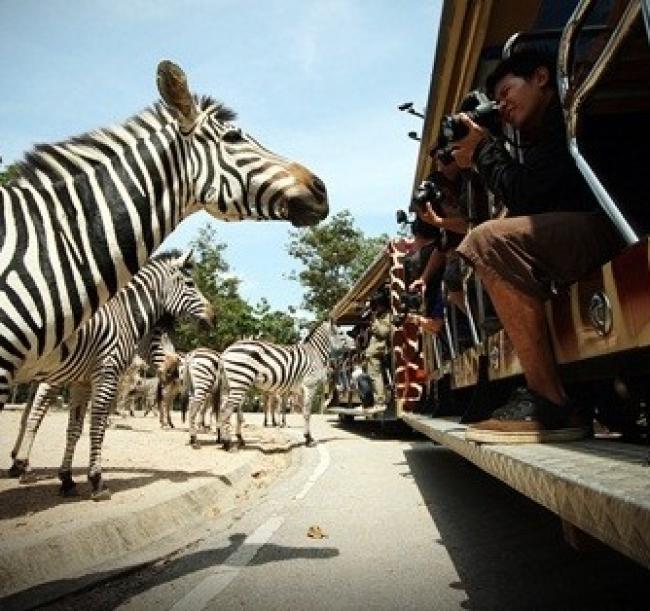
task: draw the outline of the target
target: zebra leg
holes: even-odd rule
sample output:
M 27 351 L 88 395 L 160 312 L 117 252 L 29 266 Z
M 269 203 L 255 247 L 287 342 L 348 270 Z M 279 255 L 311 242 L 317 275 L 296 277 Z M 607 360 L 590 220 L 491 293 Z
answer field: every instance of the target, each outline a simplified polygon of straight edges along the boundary
M 25 407 L 21 416 L 20 430 L 15 442 L 14 447 L 11 453 L 11 458 L 15 459 L 18 454 L 21 445 L 24 437 L 27 426 L 28 419 L 30 415 L 33 408 L 35 397 L 33 392 L 25 406 Z M 11 475 L 11 469 L 10 471 L 10 477 Z
M 278 425 L 276 419 L 276 414 L 280 406 L 281 410 L 282 401 L 282 397 L 276 395 L 273 400 L 271 413 L 272 415 L 272 426 L 277 427 Z
M 0 368 L 0 411 L 2 411 L 6 403 L 8 403 L 11 393 L 11 388 L 13 383 L 14 373 L 14 369 L 4 368 Z
M 43 418 L 51 405 L 51 400 L 57 395 L 58 387 L 43 383 L 38 388 L 30 403 L 26 406 L 21 424 L 21 430 L 16 443 L 14 459 L 10 472 L 11 477 L 20 476 L 20 483 L 32 483 L 37 480 L 29 464 L 29 458 L 35 437 Z
M 237 431 L 236 436 L 237 434 L 238 443 L 240 447 L 245 447 L 245 442 L 243 438 L 242 431 L 242 427 L 244 420 L 242 407 L 243 401 L 239 405 L 237 409 Z
M 231 388 L 225 398 L 222 405 L 220 418 L 221 422 L 220 429 L 223 440 L 223 447 L 227 452 L 236 449 L 232 446 L 231 431 L 231 417 L 234 411 L 239 409 L 244 399 L 247 388 L 241 389 L 233 389 Z
M 90 391 L 90 387 L 86 384 L 78 383 L 71 385 L 69 401 L 70 405 L 69 418 L 67 432 L 67 441 L 63 459 L 58 475 L 61 482 L 60 494 L 66 497 L 78 496 L 76 485 L 72 478 L 71 470 L 73 457 L 75 448 L 82 431 Z
M 93 384 L 93 392 L 91 414 L 90 443 L 90 457 L 88 473 L 88 478 L 92 487 L 91 498 L 95 501 L 108 500 L 111 496 L 110 490 L 106 486 L 102 478 L 101 465 L 101 452 L 108 419 L 108 411 L 117 391 L 119 376 L 112 372 L 106 372 L 105 370 L 100 372 L 101 378 Z
M 196 423 L 200 405 L 199 393 L 195 387 L 194 390 L 190 396 L 189 401 L 189 431 L 190 435 L 189 444 L 193 449 L 202 449 L 197 438 L 198 433 Z
M 315 389 L 312 387 L 303 386 L 303 404 L 302 408 L 305 425 L 305 431 L 304 435 L 307 448 L 315 446 L 315 441 L 311 435 L 310 430 L 311 403 L 313 398 Z

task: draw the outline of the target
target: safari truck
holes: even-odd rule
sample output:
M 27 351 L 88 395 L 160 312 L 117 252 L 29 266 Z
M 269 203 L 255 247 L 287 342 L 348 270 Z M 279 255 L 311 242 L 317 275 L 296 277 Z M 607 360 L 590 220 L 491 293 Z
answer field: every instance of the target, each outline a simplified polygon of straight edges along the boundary
M 558 2 L 548 0 L 444 1 L 414 180 L 413 192 L 432 170 L 431 148 L 438 142 L 442 118 L 455 113 L 467 92 L 479 88 L 499 60 L 520 49 L 540 49 L 557 55 L 557 83 L 566 126 L 568 151 L 589 188 L 626 245 L 621 254 L 569 287 L 558 290 L 545 306 L 552 343 L 562 378 L 572 394 L 592 404 L 596 412 L 595 438 L 559 444 L 491 445 L 465 441 L 464 431 L 472 413 L 495 408 L 522 380 L 522 369 L 511 343 L 491 311 L 488 297 L 478 280 L 465 274 L 471 342 L 460 342 L 455 307 L 446 306 L 444 331 L 434 337 L 408 324 L 393 328 L 394 415 L 557 514 L 561 520 L 567 540 L 577 546 L 593 537 L 650 568 L 650 473 L 648 405 L 650 401 L 650 206 L 647 166 L 650 129 L 650 1 L 589 0 Z M 393 315 L 399 316 L 407 242 L 396 238 L 333 310 L 333 319 L 348 322 L 358 315 L 369 294 L 382 284 L 390 285 Z M 508 137 L 516 144 L 519 135 L 513 131 Z

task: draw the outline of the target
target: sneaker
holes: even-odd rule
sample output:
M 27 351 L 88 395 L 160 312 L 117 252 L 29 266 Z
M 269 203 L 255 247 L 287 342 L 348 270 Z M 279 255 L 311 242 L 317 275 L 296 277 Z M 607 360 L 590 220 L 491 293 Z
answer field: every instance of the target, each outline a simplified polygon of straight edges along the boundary
M 465 440 L 481 443 L 533 443 L 571 441 L 585 438 L 593 435 L 592 419 L 573 404 L 557 405 L 533 391 L 526 388 L 519 388 L 512 395 L 507 403 L 493 412 L 490 418 L 470 425 L 466 431 Z

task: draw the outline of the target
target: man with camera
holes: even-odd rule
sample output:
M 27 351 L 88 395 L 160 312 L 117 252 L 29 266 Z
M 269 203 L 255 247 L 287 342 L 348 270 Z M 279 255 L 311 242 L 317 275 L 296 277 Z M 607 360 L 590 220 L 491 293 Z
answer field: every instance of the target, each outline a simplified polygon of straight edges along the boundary
M 547 329 L 544 304 L 556 288 L 569 285 L 589 271 L 611 259 L 621 246 L 615 230 L 598 207 L 569 154 L 555 82 L 554 61 L 536 52 L 520 52 L 501 62 L 487 79 L 488 95 L 497 101 L 502 120 L 521 132 L 523 161 L 514 160 L 506 149 L 503 138 L 494 138 L 475 120 L 462 113 L 457 120 L 467 135 L 453 143 L 453 157 L 460 168 L 474 167 L 491 191 L 508 206 L 509 217 L 485 222 L 470 231 L 457 250 L 479 274 L 523 367 L 528 388 L 518 389 L 504 406 L 494 411 L 490 417 L 468 427 L 467 439 L 483 442 L 533 442 L 572 440 L 591 434 L 591 417 L 569 399 L 558 373 Z

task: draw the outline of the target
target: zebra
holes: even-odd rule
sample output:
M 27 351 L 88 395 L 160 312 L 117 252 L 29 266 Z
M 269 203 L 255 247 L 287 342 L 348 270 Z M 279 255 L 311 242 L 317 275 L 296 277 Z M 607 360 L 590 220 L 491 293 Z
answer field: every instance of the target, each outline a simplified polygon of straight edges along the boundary
M 195 449 L 201 449 L 197 437 L 198 432 L 197 419 L 200 413 L 202 425 L 205 421 L 205 416 L 209 407 L 218 410 L 219 404 L 220 365 L 221 353 L 206 347 L 199 347 L 188 353 L 185 358 L 183 376 L 183 385 L 188 398 L 189 410 L 189 445 Z
M 37 392 L 24 440 L 14 459 L 11 475 L 22 475 L 23 482 L 33 480 L 29 463 L 29 456 L 35 435 L 51 397 L 59 386 L 68 383 L 70 388 L 70 411 L 66 448 L 60 469 L 61 493 L 65 496 L 76 494 L 76 485 L 72 479 L 71 468 L 74 450 L 82 429 L 89 396 L 92 397 L 90 438 L 90 455 L 88 477 L 92 487 L 92 498 L 96 500 L 110 498 L 110 491 L 105 487 L 101 474 L 101 450 L 109 409 L 116 395 L 120 377 L 132 361 L 140 341 L 153 327 L 164 312 L 173 316 L 188 315 L 213 323 L 215 311 L 195 285 L 191 273 L 191 251 L 178 257 L 166 254 L 154 256 L 115 297 L 57 349 L 57 362 L 52 368 L 37 372 L 36 379 L 45 380 Z
M 122 288 L 173 230 L 187 216 L 203 209 L 216 218 L 232 221 L 250 220 L 287 220 L 295 226 L 313 225 L 328 215 L 327 193 L 323 182 L 303 166 L 272 153 L 232 123 L 236 113 L 208 96 L 192 96 L 182 69 L 166 59 L 157 66 L 157 86 L 162 99 L 117 127 L 99 129 L 57 144 L 37 145 L 18 166 L 19 176 L 0 189 L 0 409 L 6 404 L 12 384 L 32 380 L 35 373 L 56 363 L 55 349 Z
M 305 424 L 304 436 L 308 447 L 315 444 L 310 432 L 311 403 L 317 386 L 327 375 L 329 358 L 333 343 L 338 338 L 330 321 L 326 321 L 319 324 L 303 342 L 288 346 L 283 346 L 259 340 L 239 340 L 230 345 L 221 355 L 222 400 L 220 413 L 221 429 L 225 450 L 231 449 L 230 417 L 237 410 L 237 437 L 240 444 L 244 443 L 241 433 L 243 418 L 241 409 L 246 394 L 251 386 L 263 391 L 284 395 L 302 388 L 303 394 L 303 413 Z

